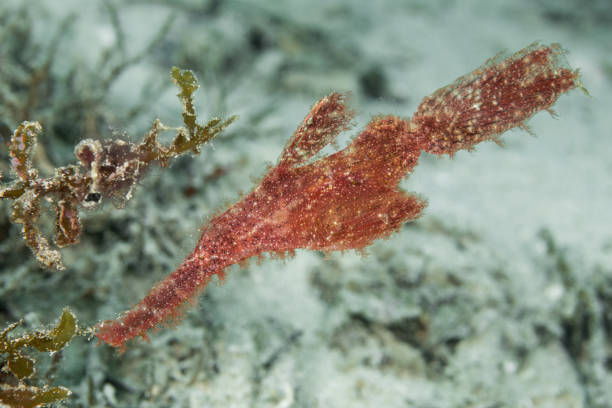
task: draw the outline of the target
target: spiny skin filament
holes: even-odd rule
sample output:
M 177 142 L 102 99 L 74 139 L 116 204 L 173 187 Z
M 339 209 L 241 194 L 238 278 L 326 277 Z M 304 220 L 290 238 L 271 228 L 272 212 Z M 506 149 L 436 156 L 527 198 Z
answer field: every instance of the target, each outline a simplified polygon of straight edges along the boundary
M 148 330 L 177 316 L 183 304 L 196 296 L 214 275 L 222 275 L 227 267 L 263 253 L 283 254 L 300 248 L 328 251 L 365 248 L 375 240 L 397 231 L 402 224 L 420 216 L 426 204 L 425 199 L 398 189 L 399 181 L 416 166 L 422 151 L 441 155 L 472 148 L 482 141 L 497 140 L 502 133 L 514 127 L 525 127 L 525 121 L 540 110 L 549 110 L 561 94 L 580 86 L 578 72 L 563 64 L 561 48 L 557 45 L 546 46 L 534 44 L 505 59 L 496 58 L 424 99 L 411 120 L 390 116 L 374 118 L 346 148 L 323 158 L 311 160 L 321 149 L 333 141 L 340 132 L 348 128 L 352 115 L 347 109 L 342 94 L 333 93 L 316 103 L 286 145 L 277 164 L 247 196 L 210 221 L 193 251 L 173 273 L 156 285 L 140 303 L 117 319 L 97 325 L 96 337 L 114 347 L 124 347 L 125 342 L 137 336 L 145 337 Z

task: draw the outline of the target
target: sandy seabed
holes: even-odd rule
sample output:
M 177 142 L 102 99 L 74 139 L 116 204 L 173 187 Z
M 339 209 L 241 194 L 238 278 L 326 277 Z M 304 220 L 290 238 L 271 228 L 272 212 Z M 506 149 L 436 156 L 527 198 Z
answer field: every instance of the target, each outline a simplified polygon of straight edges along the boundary
M 481 1 L 219 1 L 21 1 L 0 5 L 1 65 L 0 120 L 14 127 L 23 119 L 40 120 L 45 128 L 41 143 L 51 167 L 74 162 L 72 147 L 82 138 L 129 134 L 130 140 L 139 140 L 157 116 L 167 125 L 179 126 L 181 111 L 168 75 L 173 65 L 194 70 L 202 85 L 195 99 L 200 117 L 237 114 L 241 118 L 197 156 L 180 159 L 168 169 L 154 171 L 141 184 L 124 210 L 108 205 L 102 210 L 85 214 L 81 244 L 62 250 L 67 270 L 53 273 L 40 268 L 8 219 L 9 203 L 0 203 L 0 319 L 4 325 L 24 317 L 27 329 L 52 322 L 68 304 L 86 326 L 115 316 L 141 299 L 153 284 L 171 272 L 191 250 L 205 221 L 249 190 L 280 153 L 286 141 L 313 103 L 333 90 L 349 91 L 357 129 L 347 132 L 344 142 L 375 114 L 386 113 L 409 117 L 423 98 L 502 51 L 514 52 L 536 41 L 563 44 L 570 66 L 580 69 L 591 98 L 575 90 L 555 105 L 556 119 L 543 111 L 528 122 L 536 138 L 519 129 L 503 135 L 504 148 L 489 142 L 450 158 L 425 155 L 402 187 L 429 199 L 424 216 L 361 254 L 300 252 L 288 260 L 266 259 L 230 269 L 223 284 L 212 283 L 176 327 L 155 331 L 148 342 L 131 342 L 123 354 L 84 338 L 74 339 L 64 352 L 52 384 L 63 384 L 75 393 L 65 406 L 174 407 L 609 407 L 612 400 L 612 176 L 612 117 L 612 6 L 609 1 Z M 41 101 L 21 119 L 8 107 L 24 93 L 9 80 L 27 65 L 39 63 L 69 14 L 75 13 L 58 45 Z M 140 59 L 131 62 L 170 19 L 171 25 Z M 111 75 L 112 67 L 128 61 L 118 75 Z M 11 36 L 17 25 L 30 36 Z M 61 110 L 76 100 L 86 102 Z

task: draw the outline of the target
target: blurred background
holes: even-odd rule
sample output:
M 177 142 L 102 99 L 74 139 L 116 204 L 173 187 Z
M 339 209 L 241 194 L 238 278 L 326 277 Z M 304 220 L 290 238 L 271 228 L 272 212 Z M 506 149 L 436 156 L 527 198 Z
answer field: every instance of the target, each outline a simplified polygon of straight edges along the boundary
M 611 215 L 612 3 L 606 0 L 432 1 L 373 0 L 369 1 L 117 0 L 13 0 L 0 3 L 0 170 L 3 184 L 11 180 L 6 144 L 13 129 L 24 120 L 40 121 L 44 130 L 33 162 L 42 175 L 51 175 L 54 168 L 76 162 L 72 149 L 82 138 L 141 140 L 156 118 L 169 126 L 180 126 L 182 108 L 169 75 L 172 66 L 193 70 L 201 83 L 195 106 L 202 123 L 214 115 L 241 117 L 196 156 L 179 158 L 169 169 L 156 170 L 142 181 L 124 210 L 111 206 L 83 214 L 84 231 L 79 244 L 62 250 L 67 269 L 60 272 L 41 269 L 9 219 L 10 202 L 0 202 L 0 327 L 23 318 L 28 330 L 53 323 L 65 305 L 72 307 L 85 327 L 113 317 L 138 302 L 155 283 L 174 270 L 193 247 L 205 222 L 249 190 L 277 156 L 312 104 L 332 91 L 349 91 L 356 127 L 341 138 L 340 147 L 377 113 L 411 117 L 421 99 L 503 51 L 510 54 L 535 42 L 562 44 L 571 67 L 579 68 L 591 98 L 576 90 L 562 97 L 555 106 L 556 118 L 543 111 L 528 122 L 535 137 L 520 129 L 507 132 L 502 149 L 492 142 L 452 157 L 421 156 L 419 167 L 401 185 L 429 199 L 424 216 L 359 254 L 298 251 L 291 260 L 266 259 L 230 269 L 223 284 L 211 283 L 177 326 L 153 333 L 149 341 L 131 342 L 124 354 L 83 338 L 75 338 L 46 377 L 51 384 L 63 384 L 75 393 L 64 406 L 157 407 L 608 407 L 612 398 L 612 250 Z

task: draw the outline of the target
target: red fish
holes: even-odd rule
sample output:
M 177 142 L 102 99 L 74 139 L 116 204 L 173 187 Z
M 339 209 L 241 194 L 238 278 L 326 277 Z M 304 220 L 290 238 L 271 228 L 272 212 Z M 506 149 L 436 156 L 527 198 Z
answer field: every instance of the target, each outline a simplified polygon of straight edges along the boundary
M 96 327 L 96 337 L 112 346 L 123 347 L 125 342 L 139 335 L 145 337 L 148 330 L 178 315 L 182 305 L 200 292 L 215 274 L 222 276 L 227 267 L 263 253 L 285 254 L 299 248 L 327 251 L 361 249 L 399 229 L 402 224 L 420 216 L 426 204 L 425 199 L 398 189 L 399 181 L 416 166 L 422 151 L 441 155 L 472 148 L 481 141 L 498 139 L 503 132 L 517 126 L 525 127 L 525 121 L 540 110 L 549 110 L 561 94 L 580 86 L 578 72 L 567 67 L 563 60 L 563 50 L 557 45 L 545 46 L 534 44 L 505 59 L 496 58 L 424 99 L 411 120 L 390 116 L 374 118 L 347 147 L 328 156 L 319 158 L 314 157 L 348 127 L 353 114 L 346 108 L 342 94 L 333 93 L 316 103 L 286 145 L 277 164 L 263 178 L 260 184 L 240 201 L 210 221 L 193 251 L 173 273 L 152 288 L 149 294 L 133 308 L 115 320 L 102 323 Z

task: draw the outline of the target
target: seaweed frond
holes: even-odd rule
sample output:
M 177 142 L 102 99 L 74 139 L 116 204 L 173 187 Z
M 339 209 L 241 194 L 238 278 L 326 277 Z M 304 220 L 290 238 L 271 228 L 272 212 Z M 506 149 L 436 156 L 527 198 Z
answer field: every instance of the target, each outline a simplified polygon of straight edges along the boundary
M 17 337 L 9 336 L 23 321 L 18 322 L 10 325 L 0 333 L 0 349 L 2 368 L 0 386 L 0 402 L 12 407 L 29 408 L 60 401 L 69 397 L 73 393 L 67 388 L 62 386 L 36 385 L 36 360 L 31 353 L 27 353 L 28 349 L 35 349 L 40 352 L 50 353 L 52 355 L 61 351 L 70 341 L 73 337 L 82 334 L 75 314 L 65 307 L 57 324 L 51 330 L 40 330 L 29 332 Z

